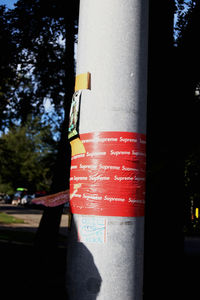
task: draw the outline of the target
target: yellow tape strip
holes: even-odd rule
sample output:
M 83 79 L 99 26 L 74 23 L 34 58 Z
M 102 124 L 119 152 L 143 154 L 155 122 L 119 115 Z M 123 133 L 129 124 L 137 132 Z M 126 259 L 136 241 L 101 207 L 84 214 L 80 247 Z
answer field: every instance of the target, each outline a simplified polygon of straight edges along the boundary
M 198 218 L 199 218 L 199 208 L 196 208 L 195 211 L 195 217 Z
M 86 152 L 85 148 L 83 144 L 79 138 L 77 138 L 75 139 L 71 141 L 70 140 L 71 148 L 71 156 L 75 156 L 74 155 L 86 153 Z
M 91 89 L 91 75 L 88 71 L 87 73 L 83 73 L 76 76 L 75 85 L 75 92 L 79 90 L 87 89 Z

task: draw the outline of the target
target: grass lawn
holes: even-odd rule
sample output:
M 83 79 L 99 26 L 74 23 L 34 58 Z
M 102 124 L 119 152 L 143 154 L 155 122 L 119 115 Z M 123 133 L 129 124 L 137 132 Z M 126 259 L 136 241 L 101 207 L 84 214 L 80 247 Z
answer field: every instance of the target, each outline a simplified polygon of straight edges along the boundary
M 13 216 L 7 214 L 3 212 L 0 212 L 0 224 L 2 223 L 6 224 L 19 223 L 24 223 L 24 220 L 22 219 L 16 218 Z

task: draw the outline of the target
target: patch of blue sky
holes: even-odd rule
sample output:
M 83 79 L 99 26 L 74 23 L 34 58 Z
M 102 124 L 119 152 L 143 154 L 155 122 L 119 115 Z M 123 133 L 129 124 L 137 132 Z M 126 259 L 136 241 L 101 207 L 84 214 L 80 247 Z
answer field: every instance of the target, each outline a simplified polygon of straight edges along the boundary
M 178 0 L 175 0 L 175 5 L 176 3 L 177 10 L 174 16 L 174 36 L 175 44 L 176 46 L 176 41 L 178 37 L 178 30 L 176 29 L 178 18 L 178 13 L 179 13 L 178 11 L 179 7 Z M 185 0 L 184 2 L 183 0 L 182 7 L 183 7 L 181 13 L 183 14 L 187 13 L 188 9 L 189 9 L 191 4 L 195 5 L 194 4 L 192 0 Z
M 18 1 L 16 0 L 0 0 L 0 5 L 5 5 L 6 7 L 10 9 L 14 9 L 14 4 Z

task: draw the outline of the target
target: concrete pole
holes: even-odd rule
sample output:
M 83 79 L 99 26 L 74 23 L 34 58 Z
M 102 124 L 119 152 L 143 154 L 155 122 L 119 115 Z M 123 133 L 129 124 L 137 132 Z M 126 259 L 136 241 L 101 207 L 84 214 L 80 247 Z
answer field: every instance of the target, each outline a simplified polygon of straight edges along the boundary
M 67 284 L 69 299 L 76 300 L 140 300 L 143 296 L 144 206 L 144 187 L 146 115 L 147 77 L 148 9 L 148 0 L 80 0 L 80 9 L 78 43 L 77 74 L 91 72 L 91 90 L 82 90 L 80 117 L 80 137 L 85 147 L 86 153 L 72 158 L 70 191 L 71 195 L 71 207 L 73 214 L 72 228 L 68 253 L 67 270 Z

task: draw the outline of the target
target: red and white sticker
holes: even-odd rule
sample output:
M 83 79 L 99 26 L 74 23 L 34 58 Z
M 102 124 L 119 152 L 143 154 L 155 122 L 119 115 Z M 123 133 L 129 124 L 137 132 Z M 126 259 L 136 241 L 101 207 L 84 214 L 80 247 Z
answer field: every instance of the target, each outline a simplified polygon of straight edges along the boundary
M 80 138 L 85 148 L 86 153 L 73 156 L 71 162 L 70 185 L 70 204 L 72 213 L 87 215 L 112 216 L 122 216 L 129 217 L 144 216 L 145 192 L 146 151 L 146 137 L 144 134 L 129 132 L 97 132 L 81 134 Z

